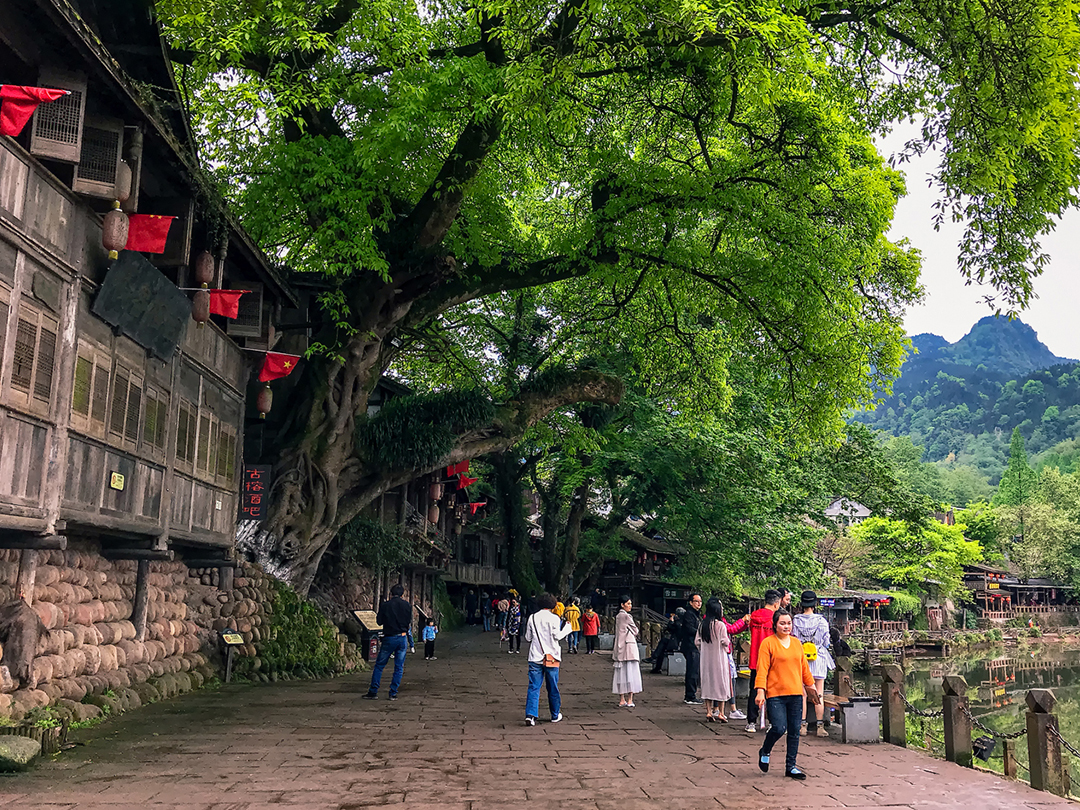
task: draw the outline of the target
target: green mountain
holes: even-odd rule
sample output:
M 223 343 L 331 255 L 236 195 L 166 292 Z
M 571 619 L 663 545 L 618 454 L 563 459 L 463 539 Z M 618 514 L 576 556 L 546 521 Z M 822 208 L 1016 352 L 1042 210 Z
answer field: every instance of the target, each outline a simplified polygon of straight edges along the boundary
M 1056 356 L 1039 340 L 1036 331 L 1018 319 L 1012 320 L 1003 317 L 987 316 L 977 322 L 967 334 L 954 344 L 950 344 L 942 337 L 927 333 L 913 336 L 911 340 L 918 353 L 912 359 L 914 365 L 955 364 L 976 368 L 983 366 L 987 371 L 998 372 L 1013 378 L 1037 370 L 1061 364 L 1072 364 L 1078 361 Z M 905 365 L 904 376 L 909 373 Z
M 911 338 L 917 351 L 905 363 L 892 395 L 874 410 L 857 414 L 854 419 L 898 437 L 909 437 L 914 444 L 924 447 L 923 461 L 937 462 L 945 471 L 962 469 L 969 479 L 975 473 L 995 486 L 1006 464 L 1011 431 L 1019 425 L 1034 465 L 1053 464 L 1069 471 L 1080 466 L 1080 363 L 1054 355 L 1025 323 L 990 316 L 979 321 L 966 336 L 952 345 L 939 336 L 924 333 Z

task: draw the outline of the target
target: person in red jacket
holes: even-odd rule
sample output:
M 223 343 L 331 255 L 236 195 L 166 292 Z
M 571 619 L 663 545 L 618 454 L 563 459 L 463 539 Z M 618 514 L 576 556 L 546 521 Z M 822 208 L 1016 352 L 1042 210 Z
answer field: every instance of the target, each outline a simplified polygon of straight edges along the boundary
M 765 606 L 750 615 L 751 645 L 749 662 L 751 686 L 747 709 L 747 724 L 744 730 L 748 733 L 755 733 L 758 716 L 758 707 L 755 701 L 755 691 L 753 687 L 756 681 L 756 673 L 758 653 L 762 642 L 765 638 L 774 635 L 773 622 L 773 615 L 780 606 L 781 596 L 780 592 L 776 590 L 767 590 L 764 596 Z
M 595 652 L 597 645 L 597 641 L 599 632 L 600 620 L 599 614 L 595 612 L 590 604 L 586 609 L 580 620 L 583 634 L 585 638 L 587 650 L 586 654 L 591 654 Z

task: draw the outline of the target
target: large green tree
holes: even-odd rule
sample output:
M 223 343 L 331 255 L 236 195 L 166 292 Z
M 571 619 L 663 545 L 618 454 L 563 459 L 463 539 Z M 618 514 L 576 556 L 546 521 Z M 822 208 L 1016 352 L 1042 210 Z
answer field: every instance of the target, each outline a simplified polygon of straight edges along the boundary
M 405 406 L 367 426 L 366 401 L 378 379 L 409 341 L 432 341 L 439 314 L 488 294 L 578 277 L 598 280 L 616 308 L 647 285 L 663 291 L 682 328 L 708 318 L 782 374 L 804 422 L 821 428 L 886 387 L 902 359 L 901 310 L 916 297 L 916 256 L 884 239 L 903 182 L 877 155 L 870 137 L 900 118 L 923 117 L 923 136 L 910 150 L 936 146 L 942 151 L 940 216 L 966 219 L 960 271 L 1000 289 L 1005 307 L 1023 305 L 1043 261 L 1037 241 L 1074 197 L 1077 175 L 1076 3 L 1048 0 L 988 5 L 977 0 L 699 3 L 585 0 L 433 2 L 301 0 L 238 4 L 231 0 L 161 0 L 158 4 L 190 97 L 205 157 L 247 226 L 267 251 L 325 284 L 317 353 L 268 428 L 279 482 L 261 541 L 291 580 L 305 588 L 333 534 L 377 495 L 422 470 L 512 444 L 546 413 L 574 400 L 616 401 L 622 387 L 609 377 L 582 371 L 555 392 L 524 391 L 521 399 L 440 419 L 437 442 L 401 436 L 415 454 L 386 453 L 391 432 L 417 426 L 433 412 L 430 402 L 410 417 Z

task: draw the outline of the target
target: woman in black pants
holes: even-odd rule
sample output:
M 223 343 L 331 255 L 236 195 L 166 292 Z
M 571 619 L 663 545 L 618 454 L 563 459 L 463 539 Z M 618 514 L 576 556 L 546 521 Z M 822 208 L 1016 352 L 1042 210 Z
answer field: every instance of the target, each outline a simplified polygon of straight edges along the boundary
M 507 624 L 506 631 L 508 642 L 508 653 L 520 653 L 522 617 L 520 605 L 516 599 L 511 599 L 510 606 L 507 616 Z

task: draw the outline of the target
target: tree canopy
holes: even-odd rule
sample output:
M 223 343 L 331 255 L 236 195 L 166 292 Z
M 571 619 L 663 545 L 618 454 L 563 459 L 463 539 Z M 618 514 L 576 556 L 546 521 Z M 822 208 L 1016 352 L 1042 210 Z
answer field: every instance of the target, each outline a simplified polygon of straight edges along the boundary
M 319 361 L 309 362 L 276 424 L 279 476 L 265 536 L 274 553 L 302 586 L 336 531 L 408 471 L 383 465 L 360 436 L 370 389 L 409 344 L 438 345 L 445 313 L 484 296 L 576 278 L 595 285 L 587 305 L 618 312 L 639 299 L 656 309 L 655 320 L 681 335 L 704 328 L 715 334 L 717 358 L 751 352 L 764 380 L 781 382 L 796 424 L 813 436 L 834 432 L 844 411 L 886 392 L 903 358 L 902 310 L 920 296 L 917 253 L 884 238 L 904 181 L 878 154 L 871 138 L 902 118 L 920 117 L 923 137 L 908 150 L 941 149 L 939 216 L 965 220 L 960 272 L 995 286 L 1006 309 L 1024 305 L 1044 260 L 1037 242 L 1074 198 L 1077 181 L 1077 4 L 1047 0 L 988 5 L 971 0 L 871 3 L 592 1 L 429 3 L 291 0 L 239 5 L 231 0 L 160 0 L 158 5 L 200 133 L 204 161 L 263 248 L 322 285 Z M 429 466 L 515 441 L 547 411 L 582 397 L 615 402 L 621 385 L 593 376 L 532 403 L 524 421 L 495 409 L 491 431 L 477 424 Z

